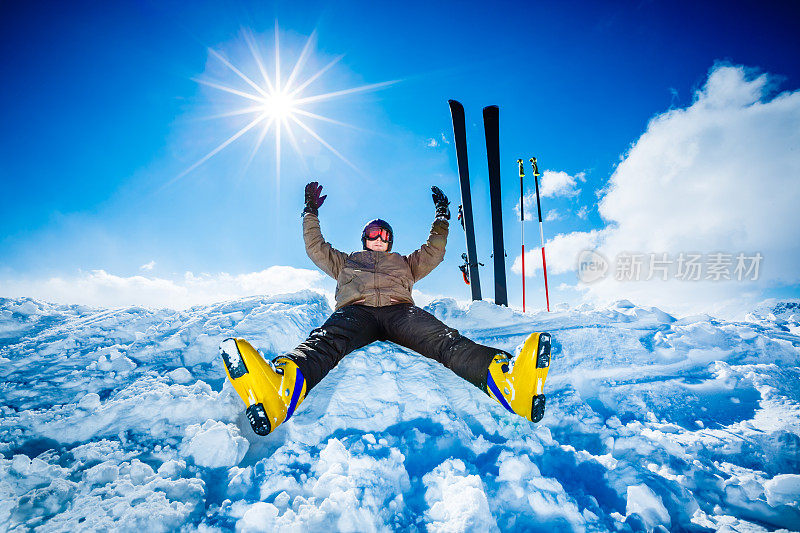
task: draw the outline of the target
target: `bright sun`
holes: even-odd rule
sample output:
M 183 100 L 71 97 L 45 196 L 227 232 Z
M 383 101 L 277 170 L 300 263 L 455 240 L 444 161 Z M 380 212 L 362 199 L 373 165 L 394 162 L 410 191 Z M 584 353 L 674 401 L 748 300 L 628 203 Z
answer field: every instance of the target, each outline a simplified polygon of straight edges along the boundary
M 295 99 L 290 95 L 283 92 L 279 93 L 274 93 L 264 100 L 263 109 L 272 119 L 282 119 L 292 114 L 295 110 Z
M 252 130 L 258 133 L 257 141 L 245 165 L 245 169 L 249 166 L 269 132 L 273 132 L 275 143 L 276 178 L 279 186 L 280 180 L 282 135 L 285 135 L 298 155 L 303 155 L 296 138 L 294 127 L 298 127 L 351 167 L 358 170 L 352 163 L 307 124 L 305 119 L 312 119 L 349 127 L 353 126 L 309 111 L 303 107 L 319 102 L 356 93 L 376 90 L 395 84 L 398 80 L 372 84 L 308 96 L 303 95 L 305 90 L 323 74 L 341 60 L 343 56 L 339 56 L 300 83 L 298 78 L 309 56 L 311 47 L 315 40 L 315 31 L 308 39 L 288 77 L 282 82 L 281 61 L 279 47 L 278 29 L 276 25 L 274 45 L 275 69 L 272 77 L 267 73 L 261 53 L 261 48 L 250 32 L 244 32 L 243 36 L 252 55 L 261 79 L 258 83 L 234 65 L 219 52 L 209 48 L 209 53 L 227 67 L 232 76 L 230 81 L 226 83 L 202 79 L 195 79 L 199 83 L 239 97 L 247 101 L 247 105 L 209 118 L 219 118 L 237 116 L 250 116 L 252 120 L 168 183 L 173 183 L 201 165 L 235 141 Z

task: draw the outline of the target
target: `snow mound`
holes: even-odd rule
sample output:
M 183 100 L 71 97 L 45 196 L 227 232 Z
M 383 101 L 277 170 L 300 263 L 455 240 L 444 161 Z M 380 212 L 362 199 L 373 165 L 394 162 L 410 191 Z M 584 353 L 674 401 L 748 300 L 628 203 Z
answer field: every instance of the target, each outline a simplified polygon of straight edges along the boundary
M 745 322 L 725 322 L 706 315 L 680 318 L 623 300 L 605 308 L 583 307 L 525 314 L 480 301 L 464 307 L 448 299 L 433 301 L 426 309 L 476 341 L 515 353 L 532 330 L 553 334 L 553 361 L 546 389 L 549 403 L 543 421 L 535 425 L 515 416 L 440 365 L 390 343 L 377 343 L 352 353 L 315 388 L 292 419 L 266 438 L 254 435 L 218 358 L 217 344 L 228 336 L 246 337 L 270 359 L 296 346 L 332 312 L 323 295 L 305 291 L 273 297 L 254 297 L 180 311 L 142 308 L 100 309 L 49 304 L 30 299 L 0 299 L 0 530 L 171 530 L 510 531 L 735 531 L 800 530 L 800 303 L 770 300 L 752 311 Z

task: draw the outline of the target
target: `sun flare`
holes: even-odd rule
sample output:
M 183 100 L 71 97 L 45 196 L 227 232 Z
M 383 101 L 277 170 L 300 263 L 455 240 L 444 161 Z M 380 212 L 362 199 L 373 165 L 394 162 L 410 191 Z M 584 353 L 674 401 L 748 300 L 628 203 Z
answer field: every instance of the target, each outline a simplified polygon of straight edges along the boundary
M 264 112 L 274 119 L 282 119 L 289 116 L 295 112 L 296 100 L 288 94 L 284 92 L 277 93 L 277 92 L 264 99 L 263 108 Z
M 280 183 L 282 136 L 286 137 L 298 156 L 303 157 L 294 129 L 298 127 L 349 166 L 360 172 L 358 168 L 319 134 L 306 122 L 310 119 L 353 128 L 356 127 L 310 111 L 304 107 L 320 102 L 353 94 L 377 90 L 390 86 L 400 80 L 387 81 L 307 96 L 305 91 L 344 56 L 338 56 L 316 72 L 300 80 L 302 70 L 309 57 L 311 48 L 315 40 L 316 32 L 312 33 L 306 42 L 288 77 L 282 81 L 281 61 L 278 30 L 277 25 L 275 29 L 274 48 L 275 69 L 271 76 L 265 67 L 261 52 L 262 48 L 250 32 L 244 32 L 243 35 L 259 74 L 255 81 L 227 59 L 222 53 L 209 48 L 209 54 L 226 66 L 232 80 L 226 83 L 204 79 L 195 79 L 198 83 L 241 98 L 247 105 L 208 118 L 221 118 L 237 116 L 249 116 L 249 122 L 168 183 L 173 183 L 198 167 L 238 139 L 252 131 L 257 134 L 257 140 L 244 167 L 246 171 L 271 131 L 274 138 L 275 169 L 278 187 Z

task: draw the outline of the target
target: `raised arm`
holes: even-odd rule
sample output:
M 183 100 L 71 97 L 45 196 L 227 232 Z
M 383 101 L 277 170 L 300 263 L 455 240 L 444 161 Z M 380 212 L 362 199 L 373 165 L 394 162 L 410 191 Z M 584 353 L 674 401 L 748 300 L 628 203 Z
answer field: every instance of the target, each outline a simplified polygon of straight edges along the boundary
M 449 232 L 449 221 L 450 215 L 448 199 L 439 188 L 434 186 L 432 190 L 432 195 L 436 208 L 436 218 L 433 222 L 429 236 L 425 244 L 406 258 L 408 262 L 415 282 L 427 275 L 444 260 L 447 237 Z
M 341 271 L 347 254 L 333 248 L 323 237 L 318 216 L 318 209 L 322 204 L 327 196 L 320 196 L 323 187 L 316 182 L 310 182 L 305 189 L 305 208 L 303 212 L 303 235 L 307 254 L 314 263 L 327 274 L 336 279 Z

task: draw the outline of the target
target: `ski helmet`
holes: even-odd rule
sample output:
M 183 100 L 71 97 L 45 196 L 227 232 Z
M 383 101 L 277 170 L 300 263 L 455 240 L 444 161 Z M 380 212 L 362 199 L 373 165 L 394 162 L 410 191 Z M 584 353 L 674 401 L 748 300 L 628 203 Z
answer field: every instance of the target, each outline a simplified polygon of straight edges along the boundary
M 391 251 L 393 242 L 393 231 L 389 223 L 381 219 L 375 219 L 367 224 L 362 231 L 362 237 L 361 237 L 363 249 L 366 250 L 368 249 L 366 245 L 368 230 L 375 229 L 380 229 L 388 231 L 388 246 L 387 251 Z

